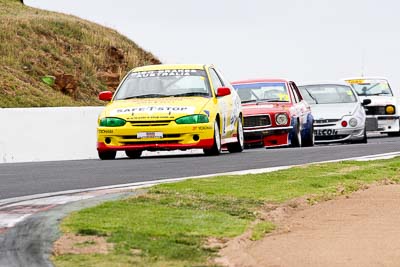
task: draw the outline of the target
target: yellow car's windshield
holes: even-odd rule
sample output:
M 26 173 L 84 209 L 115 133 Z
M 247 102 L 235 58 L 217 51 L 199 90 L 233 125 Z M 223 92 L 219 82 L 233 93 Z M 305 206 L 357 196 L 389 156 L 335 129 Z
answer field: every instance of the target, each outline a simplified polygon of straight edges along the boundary
M 205 72 L 204 70 L 160 70 L 158 71 L 153 71 L 133 72 L 128 75 L 118 90 L 114 99 L 115 100 L 119 100 L 135 98 L 148 98 L 171 97 L 194 96 L 204 96 L 209 97 L 211 94 Z

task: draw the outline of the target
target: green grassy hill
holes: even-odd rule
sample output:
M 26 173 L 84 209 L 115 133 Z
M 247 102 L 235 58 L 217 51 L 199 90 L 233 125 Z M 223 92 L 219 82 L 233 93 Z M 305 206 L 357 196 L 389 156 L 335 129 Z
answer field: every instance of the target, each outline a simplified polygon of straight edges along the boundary
M 119 81 L 128 70 L 140 65 L 159 64 L 159 60 L 150 53 L 145 51 L 132 41 L 115 31 L 76 17 L 37 9 L 25 6 L 18 0 L 0 0 L 0 107 L 32 107 L 98 105 L 102 104 L 97 98 L 98 91 L 115 89 Z

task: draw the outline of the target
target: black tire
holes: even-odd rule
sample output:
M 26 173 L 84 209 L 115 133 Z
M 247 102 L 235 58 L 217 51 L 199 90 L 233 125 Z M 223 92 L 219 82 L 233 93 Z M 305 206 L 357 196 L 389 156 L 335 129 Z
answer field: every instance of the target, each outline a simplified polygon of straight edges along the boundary
M 126 150 L 125 153 L 127 156 L 128 157 L 131 159 L 136 159 L 141 157 L 142 151 L 140 150 Z
M 314 131 L 313 123 L 312 122 L 311 128 L 307 136 L 302 142 L 302 143 L 304 147 L 309 147 L 314 146 L 315 142 L 315 138 Z
M 389 137 L 396 137 L 400 136 L 400 132 L 391 132 L 387 133 Z
M 365 127 L 363 137 L 363 139 L 359 142 L 364 143 L 368 143 L 367 131 Z
M 243 129 L 242 120 L 240 117 L 237 124 L 237 142 L 228 144 L 227 147 L 229 152 L 231 153 L 235 153 L 242 152 L 244 148 L 244 134 Z
M 301 123 L 297 122 L 294 135 L 292 138 L 291 142 L 291 146 L 294 147 L 301 147 L 302 145 L 302 140 L 301 135 L 300 124 Z
M 208 149 L 203 149 L 205 155 L 210 156 L 215 156 L 220 154 L 221 152 L 221 136 L 218 123 L 216 120 L 214 123 L 214 142 L 212 148 Z
M 116 155 L 116 151 L 104 151 L 102 152 L 98 151 L 98 155 L 101 160 L 111 160 L 115 159 Z
M 364 143 L 364 144 L 368 143 L 367 132 L 366 128 L 364 128 L 363 137 L 362 139 L 352 142 L 353 143 L 359 144 Z
M 391 132 L 387 133 L 389 137 L 396 137 L 400 136 L 400 131 L 396 132 Z M 400 125 L 400 122 L 399 123 Z

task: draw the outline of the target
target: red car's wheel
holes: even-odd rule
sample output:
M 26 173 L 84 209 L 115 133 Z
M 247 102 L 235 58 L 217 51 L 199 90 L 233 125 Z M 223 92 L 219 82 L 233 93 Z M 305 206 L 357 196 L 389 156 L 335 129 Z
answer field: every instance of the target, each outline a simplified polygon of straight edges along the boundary
M 302 145 L 306 147 L 313 146 L 314 146 L 315 141 L 315 137 L 314 133 L 313 122 L 308 133 L 306 137 L 302 143 L 304 144 Z
M 297 122 L 295 128 L 295 132 L 293 136 L 291 141 L 291 145 L 294 147 L 301 147 L 302 145 L 301 131 L 300 126 L 300 124 L 301 123 Z

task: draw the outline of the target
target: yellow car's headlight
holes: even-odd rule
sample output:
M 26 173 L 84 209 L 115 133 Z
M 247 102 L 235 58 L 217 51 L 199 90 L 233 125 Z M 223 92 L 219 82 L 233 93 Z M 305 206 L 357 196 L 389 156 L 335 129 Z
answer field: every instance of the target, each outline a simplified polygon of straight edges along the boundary
M 395 112 L 395 107 L 392 105 L 388 105 L 388 107 L 387 105 L 385 109 L 386 113 L 387 114 L 394 114 Z
M 122 126 L 126 124 L 126 121 L 124 119 L 111 117 L 107 117 L 100 119 L 100 121 L 99 126 L 108 127 L 115 127 Z
M 175 120 L 176 123 L 179 124 L 191 124 L 204 123 L 208 123 L 209 121 L 208 117 L 206 115 L 200 114 L 195 114 L 197 115 L 192 115 L 181 117 Z

